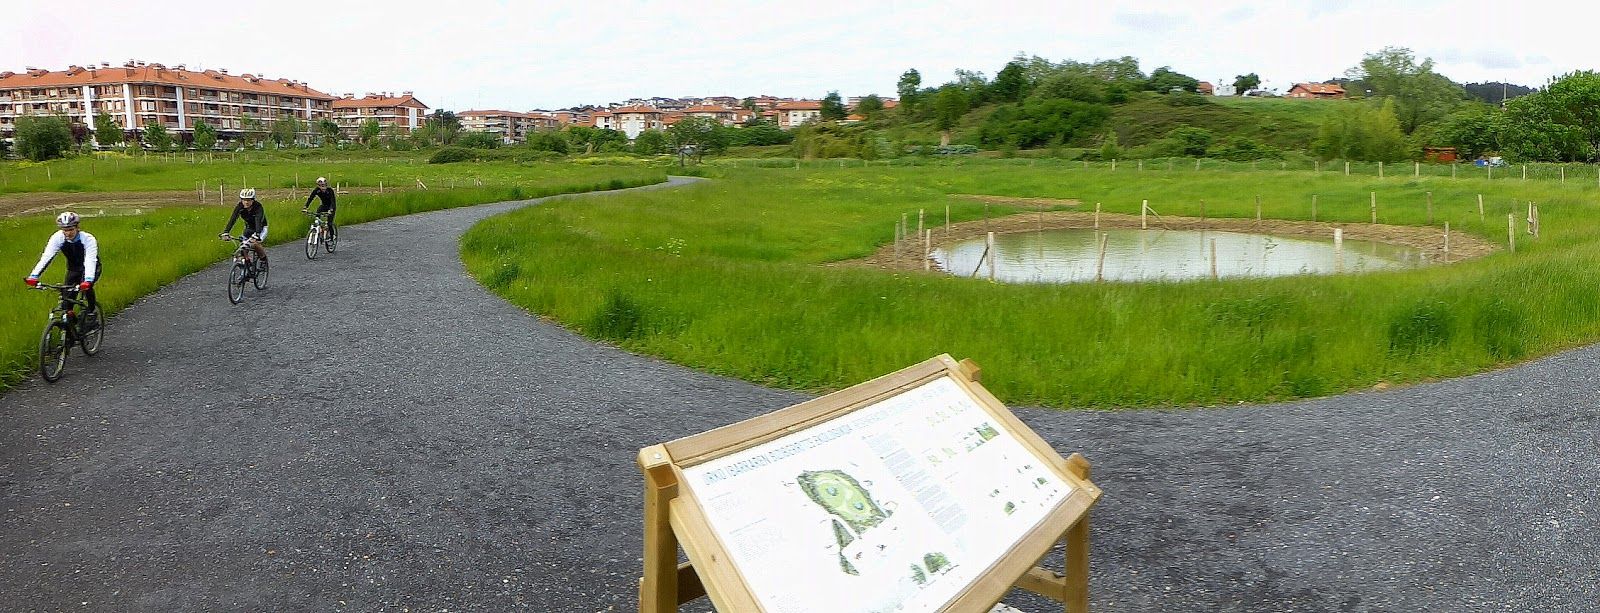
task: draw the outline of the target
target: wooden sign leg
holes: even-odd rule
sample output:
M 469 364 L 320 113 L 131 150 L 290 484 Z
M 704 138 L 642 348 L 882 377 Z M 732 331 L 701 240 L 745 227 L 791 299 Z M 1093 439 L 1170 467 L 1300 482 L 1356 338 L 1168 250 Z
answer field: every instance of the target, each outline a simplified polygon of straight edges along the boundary
M 641 449 L 638 460 L 645 477 L 644 506 L 644 573 L 640 580 L 640 613 L 668 613 L 678 611 L 678 585 L 677 540 L 670 524 L 669 503 L 676 496 L 677 484 L 670 465 L 670 459 L 663 445 Z
M 1089 609 L 1088 574 L 1089 566 L 1089 514 L 1085 513 L 1065 534 L 1065 612 L 1070 613 L 1087 613 Z M 1074 453 L 1067 460 L 1067 468 L 1077 476 L 1088 481 L 1090 474 L 1090 463 L 1080 454 Z

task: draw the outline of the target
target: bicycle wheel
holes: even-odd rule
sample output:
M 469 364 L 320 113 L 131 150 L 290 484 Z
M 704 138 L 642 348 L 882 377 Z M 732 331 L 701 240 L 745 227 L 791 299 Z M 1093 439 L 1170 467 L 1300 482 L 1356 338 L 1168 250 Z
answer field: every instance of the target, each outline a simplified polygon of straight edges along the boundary
M 266 289 L 268 284 L 268 275 L 269 271 L 268 266 L 269 262 L 265 259 L 259 259 L 257 263 L 257 268 L 256 273 L 253 277 L 253 282 L 254 286 L 258 291 Z
M 314 224 L 308 233 L 306 240 L 306 255 L 309 260 L 314 260 L 318 257 L 319 245 L 318 235 L 319 230 Z
M 103 340 L 105 321 L 103 310 L 96 308 L 93 318 L 79 320 L 79 347 L 86 356 L 92 356 L 97 353 Z
M 244 264 L 240 263 L 235 263 L 231 269 L 229 279 L 229 299 L 231 303 L 237 304 L 242 300 L 247 276 L 247 270 Z
M 331 254 L 335 252 L 337 240 L 337 233 L 328 228 L 325 232 L 323 243 L 323 246 L 327 253 Z
M 53 321 L 45 328 L 40 345 L 40 374 L 48 382 L 54 383 L 60 378 L 64 369 L 68 348 L 68 330 L 64 323 Z

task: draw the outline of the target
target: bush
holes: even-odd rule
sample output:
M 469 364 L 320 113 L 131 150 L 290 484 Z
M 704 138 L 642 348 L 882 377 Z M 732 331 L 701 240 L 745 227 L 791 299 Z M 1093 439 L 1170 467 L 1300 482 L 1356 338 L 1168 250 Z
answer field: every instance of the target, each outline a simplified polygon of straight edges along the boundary
M 562 155 L 569 153 L 569 140 L 560 132 L 556 131 L 540 130 L 528 134 L 526 140 L 526 146 L 534 151 L 547 152 Z
M 462 134 L 456 139 L 455 144 L 460 147 L 480 149 L 494 149 L 499 147 L 502 143 L 501 138 L 491 133 L 483 132 L 467 132 Z
M 66 118 L 57 116 L 44 117 L 30 116 L 23 116 L 16 119 L 14 136 L 17 152 L 20 156 L 33 161 L 41 161 L 61 157 L 73 145 L 73 137 Z
M 440 164 L 470 161 L 476 158 L 478 154 L 472 150 L 456 147 L 446 147 L 436 152 L 429 158 L 428 163 L 433 164 Z

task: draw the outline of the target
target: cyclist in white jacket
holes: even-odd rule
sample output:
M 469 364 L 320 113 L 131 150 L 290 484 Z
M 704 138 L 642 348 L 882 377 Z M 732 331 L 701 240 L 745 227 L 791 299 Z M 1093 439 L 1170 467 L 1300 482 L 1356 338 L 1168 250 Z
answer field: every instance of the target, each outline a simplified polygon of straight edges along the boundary
M 50 237 L 39 261 L 25 281 L 30 286 L 37 286 L 40 275 L 58 254 L 65 256 L 67 264 L 66 285 L 76 285 L 85 295 L 89 309 L 84 315 L 92 320 L 92 316 L 98 305 L 93 287 L 101 272 L 97 240 L 93 235 L 79 229 L 80 216 L 70 211 L 59 215 L 56 220 L 59 230 Z M 76 297 L 75 293 L 68 297 Z

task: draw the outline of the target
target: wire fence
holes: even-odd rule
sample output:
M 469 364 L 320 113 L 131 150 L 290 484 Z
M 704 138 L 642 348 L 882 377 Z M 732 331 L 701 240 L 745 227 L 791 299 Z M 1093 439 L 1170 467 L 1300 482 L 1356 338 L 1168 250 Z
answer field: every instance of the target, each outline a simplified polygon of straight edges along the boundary
M 730 158 L 707 160 L 707 165 L 746 168 L 784 168 L 807 169 L 837 168 L 996 165 L 1131 172 L 1309 172 L 1376 178 L 1439 178 L 1505 181 L 1542 181 L 1580 184 L 1600 187 L 1600 165 L 1572 163 L 1537 163 L 1506 165 L 1481 165 L 1466 163 L 1403 162 L 1395 163 L 1337 160 L 1272 160 L 1236 161 L 1208 158 L 1161 158 L 1130 160 L 1069 160 L 1057 158 L 988 158 L 965 156 L 917 156 L 876 160 L 849 158 L 817 159 L 782 158 Z

